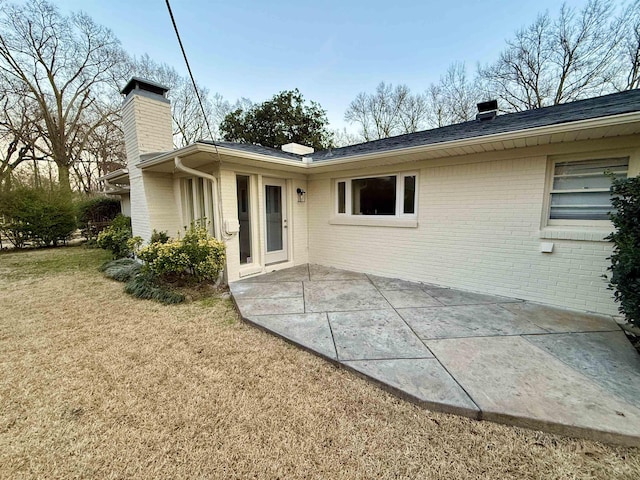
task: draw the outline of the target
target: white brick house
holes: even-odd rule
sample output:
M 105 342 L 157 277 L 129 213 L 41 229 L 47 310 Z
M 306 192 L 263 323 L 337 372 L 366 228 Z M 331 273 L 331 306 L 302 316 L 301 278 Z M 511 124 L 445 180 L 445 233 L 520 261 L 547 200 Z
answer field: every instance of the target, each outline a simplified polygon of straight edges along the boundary
M 602 274 L 606 272 L 612 245 L 604 239 L 613 228 L 607 218 L 609 181 L 605 169 L 619 176 L 637 176 L 640 172 L 640 90 L 631 91 L 530 111 L 504 115 L 484 112 L 475 121 L 317 153 L 295 144 L 276 149 L 225 142 L 199 142 L 177 150 L 172 150 L 170 105 L 161 86 L 134 77 L 124 90 L 123 120 L 129 168 L 113 175 L 114 183 L 130 183 L 131 214 L 134 233 L 148 240 L 154 228 L 174 235 L 196 218 L 210 219 L 212 233 L 227 243 L 227 281 L 301 264 L 310 263 L 524 299 L 580 310 L 614 314 L 617 310 Z

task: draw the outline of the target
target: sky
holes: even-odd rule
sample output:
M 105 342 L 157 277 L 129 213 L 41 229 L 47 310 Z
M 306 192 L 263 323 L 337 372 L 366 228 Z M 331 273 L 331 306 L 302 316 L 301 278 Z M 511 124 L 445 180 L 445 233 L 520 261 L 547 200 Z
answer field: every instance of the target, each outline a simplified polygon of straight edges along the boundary
M 298 88 L 306 99 L 318 102 L 327 112 L 331 128 L 356 130 L 344 122 L 344 111 L 359 92 L 373 92 L 379 83 L 407 84 L 413 92 L 424 92 L 431 83 L 436 83 L 452 62 L 464 62 L 472 74 L 478 63 L 485 64 L 495 59 L 516 30 L 533 22 L 538 14 L 547 10 L 555 18 L 561 5 L 558 0 L 456 0 L 452 1 L 358 0 L 290 0 L 244 1 L 171 0 L 171 5 L 194 75 L 198 82 L 232 102 L 243 96 L 259 103 L 284 90 Z M 169 64 L 185 75 L 186 69 L 164 0 L 53 0 L 63 14 L 83 10 L 99 23 L 110 28 L 131 55 L 149 54 L 155 61 Z M 582 8 L 588 0 L 567 0 L 567 6 Z

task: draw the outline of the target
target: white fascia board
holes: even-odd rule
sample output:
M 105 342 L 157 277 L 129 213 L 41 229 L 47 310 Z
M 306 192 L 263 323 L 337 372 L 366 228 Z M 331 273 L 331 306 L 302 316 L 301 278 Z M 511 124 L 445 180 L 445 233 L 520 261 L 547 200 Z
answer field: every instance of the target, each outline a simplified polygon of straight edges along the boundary
M 116 170 L 106 174 L 98 178 L 98 181 L 108 181 L 122 177 L 128 176 L 128 169 L 126 168 L 123 168 Z
M 623 125 L 629 123 L 640 122 L 640 111 L 620 115 L 545 126 L 481 136 L 467 138 L 431 144 L 408 147 L 369 153 L 315 162 L 308 164 L 309 168 L 318 168 L 332 165 L 370 160 L 381 158 L 391 155 L 397 155 L 428 152 L 475 145 L 479 144 L 521 139 L 534 136 L 549 135 L 593 128 Z
M 174 157 L 179 156 L 183 158 L 188 155 L 199 151 L 218 154 L 228 156 L 254 160 L 271 164 L 277 164 L 304 169 L 320 168 L 332 165 L 351 163 L 382 158 L 392 155 L 397 155 L 428 152 L 475 145 L 480 144 L 522 139 L 529 137 L 543 135 L 549 135 L 602 127 L 608 127 L 636 122 L 640 122 L 640 112 L 633 112 L 618 115 L 538 127 L 454 140 L 431 144 L 400 148 L 338 158 L 334 160 L 327 160 L 307 163 L 306 158 L 302 161 L 293 161 L 267 155 L 237 150 L 224 147 L 198 143 L 162 154 L 157 157 L 142 162 L 136 165 L 143 169 L 167 162 L 173 162 Z
M 190 154 L 198 152 L 210 153 L 259 161 L 271 164 L 278 164 L 293 167 L 305 168 L 307 166 L 301 161 L 288 160 L 263 154 L 243 151 L 220 146 L 199 143 L 195 143 L 188 146 L 165 153 L 153 158 L 137 164 L 139 168 L 143 169 L 167 162 L 173 162 L 176 156 L 184 158 Z

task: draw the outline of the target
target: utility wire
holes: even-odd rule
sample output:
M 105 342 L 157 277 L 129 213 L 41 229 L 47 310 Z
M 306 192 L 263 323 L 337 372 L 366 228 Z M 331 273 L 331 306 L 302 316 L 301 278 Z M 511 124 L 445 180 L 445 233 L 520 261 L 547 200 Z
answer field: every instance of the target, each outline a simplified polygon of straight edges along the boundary
M 171 7 L 169 0 L 165 0 L 171 20 L 184 58 L 191 81 L 193 85 L 195 94 L 201 109 L 206 126 L 215 149 L 218 156 L 219 157 L 217 146 L 212 133 L 208 118 L 203 105 L 202 100 L 193 75 L 179 32 Z
M 215 139 L 214 139 L 209 122 L 193 75 L 190 66 L 179 32 L 170 4 L 169 0 L 165 0 L 171 20 L 186 64 L 191 81 L 193 85 L 195 94 L 201 109 L 205 123 L 213 144 L 218 161 L 222 163 Z M 216 189 L 218 198 L 216 204 L 218 208 L 218 212 L 220 221 L 220 230 L 224 241 L 225 237 L 224 220 L 223 215 L 221 189 L 219 185 Z M 232 237 L 227 234 L 227 239 Z

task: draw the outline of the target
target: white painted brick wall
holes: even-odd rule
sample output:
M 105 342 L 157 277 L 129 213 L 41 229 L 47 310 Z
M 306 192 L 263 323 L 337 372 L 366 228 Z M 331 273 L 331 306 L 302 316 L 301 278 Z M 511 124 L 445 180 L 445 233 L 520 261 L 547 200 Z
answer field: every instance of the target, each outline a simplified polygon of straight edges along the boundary
M 310 179 L 308 201 L 310 244 L 310 262 L 370 273 L 525 299 L 577 309 L 612 314 L 617 311 L 602 274 L 606 272 L 611 246 L 606 242 L 540 239 L 539 234 L 544 195 L 546 157 L 495 161 L 481 163 L 424 168 L 419 173 L 418 228 L 406 228 L 336 225 L 328 224 L 334 207 L 330 194 L 331 179 Z M 541 253 L 538 246 L 544 241 L 554 241 L 555 248 L 552 254 Z
M 176 212 L 173 191 L 173 185 L 165 179 L 142 172 L 137 166 L 141 155 L 154 152 L 169 151 L 173 149 L 170 103 L 134 94 L 125 100 L 122 110 L 124 136 L 130 182 L 130 197 L 133 208 L 131 212 L 133 235 L 142 237 L 145 241 L 149 240 L 153 229 L 169 231 L 175 229 Z M 169 215 L 175 215 L 173 220 L 168 219 Z
M 290 196 L 292 217 L 289 221 L 289 226 L 292 230 L 293 243 L 292 254 L 295 265 L 305 264 L 309 262 L 308 235 L 308 203 L 306 198 L 304 202 L 298 202 L 298 196 L 296 192 L 297 188 L 300 188 L 306 192 L 308 188 L 307 182 L 298 179 L 294 179 L 291 184 Z M 308 194 L 304 196 L 308 197 Z

